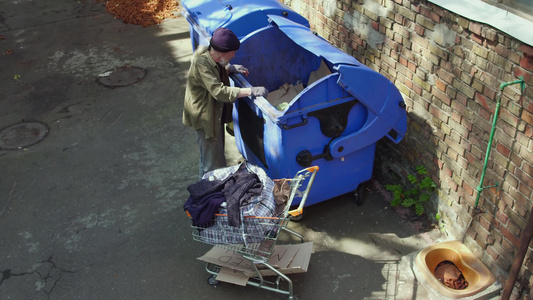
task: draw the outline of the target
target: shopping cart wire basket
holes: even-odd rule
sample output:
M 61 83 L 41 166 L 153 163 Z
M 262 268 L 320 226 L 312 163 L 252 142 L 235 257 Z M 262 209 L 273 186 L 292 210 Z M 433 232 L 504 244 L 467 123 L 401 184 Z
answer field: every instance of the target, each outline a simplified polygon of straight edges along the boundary
M 293 178 L 274 180 L 270 179 L 262 169 L 246 162 L 240 165 L 220 169 L 209 172 L 204 175 L 203 180 L 223 180 L 235 172 L 244 168 L 247 172 L 256 173 L 263 186 L 261 194 L 240 209 L 240 226 L 232 226 L 226 208 L 222 205 L 209 223 L 200 225 L 191 222 L 193 240 L 234 251 L 251 262 L 256 275 L 251 277 L 247 284 L 269 290 L 288 295 L 290 299 L 294 299 L 292 288 L 292 280 L 268 263 L 282 230 L 298 238 L 300 243 L 304 241 L 303 236 L 287 227 L 291 219 L 302 215 L 304 205 L 318 170 L 316 166 L 303 169 L 296 173 Z M 222 267 L 208 263 L 205 270 L 212 275 L 207 281 L 214 286 L 219 282 L 215 279 Z M 273 271 L 276 275 L 276 281 L 272 282 L 264 280 L 257 266 L 260 264 Z M 280 286 L 280 281 L 285 281 L 287 288 L 283 290 Z M 286 198 L 284 203 L 279 203 L 280 194 Z M 292 202 L 299 203 L 296 208 L 291 207 Z M 281 192 L 274 197 L 274 189 Z

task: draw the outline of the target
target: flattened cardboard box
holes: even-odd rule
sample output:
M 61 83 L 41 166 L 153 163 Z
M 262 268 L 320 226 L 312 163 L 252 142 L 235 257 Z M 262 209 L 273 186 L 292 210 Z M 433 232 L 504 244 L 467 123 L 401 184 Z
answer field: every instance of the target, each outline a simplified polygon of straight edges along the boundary
M 205 254 L 197 259 L 223 267 L 222 268 L 216 278 L 217 280 L 245 286 L 249 278 L 255 276 L 255 272 L 250 261 L 242 257 L 242 255 L 234 251 L 221 248 L 215 246 Z M 284 274 L 302 273 L 307 271 L 312 251 L 312 242 L 292 245 L 276 245 L 269 260 L 269 264 L 277 269 Z M 276 275 L 273 271 L 261 265 L 257 265 L 262 276 L 267 276 Z

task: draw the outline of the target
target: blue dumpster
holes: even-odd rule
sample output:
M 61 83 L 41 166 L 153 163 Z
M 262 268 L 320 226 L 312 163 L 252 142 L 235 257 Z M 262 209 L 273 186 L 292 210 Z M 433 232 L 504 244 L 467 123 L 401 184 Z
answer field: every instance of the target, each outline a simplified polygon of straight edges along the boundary
M 361 183 L 371 179 L 377 142 L 385 136 L 397 144 L 404 137 L 407 127 L 407 119 L 404 102 L 397 88 L 385 77 L 362 64 L 353 57 L 341 51 L 310 31 L 308 21 L 278 1 L 253 0 L 217 1 L 200 1 L 182 0 L 183 12 L 190 24 L 193 49 L 200 45 L 207 45 L 212 32 L 219 27 L 231 29 L 240 38 L 241 46 L 231 63 L 244 65 L 251 71 L 247 78 L 240 75 L 232 77 L 233 84 L 240 87 L 265 86 L 273 94 L 291 87 L 297 87 L 285 102 L 280 103 L 260 97 L 255 99 L 245 98 L 238 99 L 233 110 L 234 129 L 237 146 L 243 157 L 251 163 L 262 167 L 271 178 L 290 178 L 303 167 L 316 165 L 320 168 L 306 205 L 311 205 L 345 194 L 356 191 Z

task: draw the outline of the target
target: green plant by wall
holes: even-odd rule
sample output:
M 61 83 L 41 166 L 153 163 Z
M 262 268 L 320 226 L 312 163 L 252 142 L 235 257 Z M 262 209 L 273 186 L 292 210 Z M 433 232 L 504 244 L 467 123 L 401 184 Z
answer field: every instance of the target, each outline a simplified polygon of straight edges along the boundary
M 390 204 L 394 207 L 401 205 L 405 207 L 414 207 L 415 213 L 419 216 L 424 213 L 424 205 L 430 198 L 433 191 L 437 186 L 431 178 L 427 174 L 427 169 L 423 166 L 417 166 L 415 175 L 412 174 L 406 175 L 409 183 L 407 187 L 402 186 L 401 184 L 390 185 L 386 185 L 385 188 L 393 193 L 393 198 Z

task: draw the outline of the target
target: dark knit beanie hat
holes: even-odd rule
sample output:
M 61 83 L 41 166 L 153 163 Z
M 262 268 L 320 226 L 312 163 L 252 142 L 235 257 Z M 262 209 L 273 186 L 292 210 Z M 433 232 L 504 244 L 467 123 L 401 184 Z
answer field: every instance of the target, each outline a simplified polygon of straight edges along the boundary
M 240 46 L 240 42 L 238 38 L 231 30 L 224 28 L 217 28 L 214 32 L 212 37 L 210 41 L 210 46 L 215 50 L 221 52 L 228 52 L 238 50 Z

